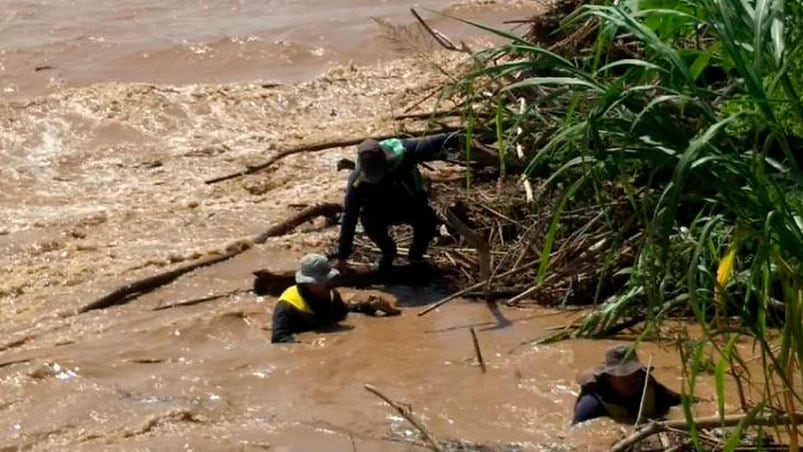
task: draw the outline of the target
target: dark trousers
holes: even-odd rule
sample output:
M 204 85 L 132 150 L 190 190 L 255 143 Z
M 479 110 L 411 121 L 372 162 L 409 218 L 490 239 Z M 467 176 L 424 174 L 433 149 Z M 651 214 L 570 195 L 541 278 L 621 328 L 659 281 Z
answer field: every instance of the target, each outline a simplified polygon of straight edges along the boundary
M 436 221 L 436 214 L 428 203 L 417 203 L 399 212 L 385 209 L 381 212 L 364 209 L 360 219 L 363 229 L 368 236 L 381 250 L 383 257 L 392 257 L 396 255 L 397 251 L 395 243 L 389 234 L 389 227 L 393 225 L 408 224 L 413 228 L 413 240 L 407 257 L 412 260 L 422 259 L 430 242 L 435 237 Z

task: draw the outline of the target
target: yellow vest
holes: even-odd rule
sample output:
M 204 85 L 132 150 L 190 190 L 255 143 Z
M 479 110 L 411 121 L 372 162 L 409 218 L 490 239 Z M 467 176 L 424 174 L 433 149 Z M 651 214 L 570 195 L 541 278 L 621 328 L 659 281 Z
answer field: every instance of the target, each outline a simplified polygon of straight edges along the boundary
M 279 298 L 279 302 L 283 301 L 289 304 L 299 311 L 309 314 L 314 314 L 314 313 L 300 293 L 297 285 L 293 285 L 284 291 Z M 332 301 L 332 293 L 330 289 L 329 296 L 329 301 Z

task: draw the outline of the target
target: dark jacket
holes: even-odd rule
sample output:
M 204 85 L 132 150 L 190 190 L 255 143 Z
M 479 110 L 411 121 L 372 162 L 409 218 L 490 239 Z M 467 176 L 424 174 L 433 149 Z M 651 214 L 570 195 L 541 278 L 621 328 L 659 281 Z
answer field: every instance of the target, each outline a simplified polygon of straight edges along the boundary
M 575 403 L 572 424 L 574 424 L 595 418 L 609 416 L 620 422 L 633 422 L 637 418 L 642 398 L 623 399 L 605 385 L 599 382 L 592 382 L 581 387 L 581 391 Z M 665 415 L 671 407 L 681 403 L 681 398 L 679 394 L 669 389 L 650 376 L 647 384 L 651 387 L 653 404 L 641 414 L 648 418 Z M 609 408 L 617 407 L 621 413 L 610 413 Z
M 280 299 L 274 309 L 272 319 L 272 343 L 295 343 L 294 334 L 333 325 L 345 319 L 349 312 L 361 312 L 370 313 L 364 305 L 346 305 L 337 290 L 332 289 L 328 297 L 323 298 L 315 297 L 301 284 L 296 286 L 311 312 L 304 312 L 285 300 Z
M 441 134 L 421 139 L 400 140 L 403 146 L 403 151 L 390 165 L 389 172 L 383 180 L 377 183 L 369 183 L 361 180 L 359 166 L 350 174 L 346 188 L 337 258 L 346 260 L 351 254 L 355 228 L 361 212 L 402 219 L 407 212 L 413 211 L 416 204 L 428 202 L 427 194 L 422 185 L 417 167 L 419 163 L 445 158 L 445 152 L 459 146 L 460 140 L 456 134 Z

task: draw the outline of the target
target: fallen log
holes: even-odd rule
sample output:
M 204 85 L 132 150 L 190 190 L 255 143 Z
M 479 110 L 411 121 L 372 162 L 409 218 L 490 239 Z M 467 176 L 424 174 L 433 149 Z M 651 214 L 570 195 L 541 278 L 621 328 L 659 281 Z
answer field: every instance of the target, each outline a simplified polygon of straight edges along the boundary
M 274 155 L 264 162 L 256 165 L 252 165 L 243 170 L 226 175 L 206 180 L 204 184 L 212 184 L 256 173 L 269 167 L 278 161 L 288 156 L 305 152 L 317 152 L 329 149 L 356 145 L 367 139 L 374 138 L 372 139 L 381 140 L 398 137 L 398 133 L 375 136 L 363 136 L 299 146 L 281 151 Z M 460 130 L 456 127 L 442 127 L 441 129 L 427 132 L 435 134 Z M 423 135 L 423 133 L 413 135 Z
M 410 286 L 431 284 L 445 274 L 445 270 L 431 265 L 409 265 L 397 266 L 388 271 L 379 271 L 369 266 L 360 265 L 344 268 L 341 272 L 332 282 L 333 287 L 342 287 L 363 288 L 381 284 L 394 285 L 406 285 Z M 287 288 L 295 284 L 295 271 L 273 271 L 264 269 L 252 272 L 255 277 L 253 290 L 258 295 L 279 296 Z
M 333 217 L 342 211 L 342 205 L 335 203 L 325 203 L 312 206 L 273 226 L 264 232 L 219 255 L 213 255 L 166 272 L 148 277 L 132 282 L 120 287 L 106 295 L 78 309 L 77 314 L 118 305 L 125 304 L 140 296 L 166 284 L 191 271 L 225 261 L 247 250 L 254 244 L 264 243 L 268 238 L 286 234 L 298 226 L 319 216 Z

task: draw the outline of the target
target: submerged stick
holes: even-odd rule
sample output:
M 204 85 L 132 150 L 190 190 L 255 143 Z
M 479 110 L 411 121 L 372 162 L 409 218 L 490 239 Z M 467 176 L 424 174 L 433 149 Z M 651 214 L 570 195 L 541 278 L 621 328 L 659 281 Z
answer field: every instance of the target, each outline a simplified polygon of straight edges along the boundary
M 253 292 L 253 289 L 235 289 L 230 291 L 205 296 L 191 299 L 187 299 L 167 304 L 161 304 L 152 309 L 154 311 L 164 310 L 173 308 L 191 306 L 214 300 L 231 296 L 242 293 L 249 293 Z
M 84 313 L 92 310 L 103 309 L 111 306 L 125 304 L 142 295 L 175 280 L 179 277 L 194 270 L 222 262 L 240 254 L 250 248 L 251 244 L 246 242 L 222 254 L 210 256 L 172 270 L 135 281 L 122 286 L 97 300 L 80 308 L 77 313 Z M 281 222 L 271 227 L 263 233 L 256 236 L 251 239 L 252 244 L 261 244 L 271 237 L 283 235 L 291 231 L 298 226 L 319 216 L 333 216 L 342 211 L 342 205 L 335 203 L 325 203 L 312 206 Z
M 290 155 L 306 152 L 316 152 L 334 148 L 356 145 L 367 139 L 372 138 L 377 140 L 381 140 L 398 137 L 399 133 L 395 133 L 372 137 L 363 136 L 299 146 L 281 151 L 274 155 L 264 162 L 256 165 L 252 165 L 243 170 L 233 173 L 204 181 L 205 184 L 212 184 L 244 176 L 249 175 L 264 170 L 278 161 Z M 438 133 L 454 131 L 460 129 L 455 127 L 444 127 L 439 130 L 432 132 Z
M 439 443 L 425 425 L 414 416 L 409 406 L 405 406 L 392 400 L 382 393 L 374 386 L 366 383 L 364 386 L 366 390 L 377 396 L 397 410 L 397 412 L 415 427 L 422 435 L 433 450 L 438 451 L 443 451 Z
M 470 243 L 476 250 L 478 254 L 478 263 L 481 279 L 486 280 L 490 279 L 491 272 L 490 265 L 490 247 L 487 240 L 486 240 L 474 231 L 459 218 L 451 207 L 444 210 L 446 223 L 451 226 Z M 489 301 L 489 297 L 486 297 L 486 301 Z
M 482 373 L 486 373 L 486 367 L 482 355 L 477 336 L 474 327 L 471 327 L 470 330 L 475 351 Z

